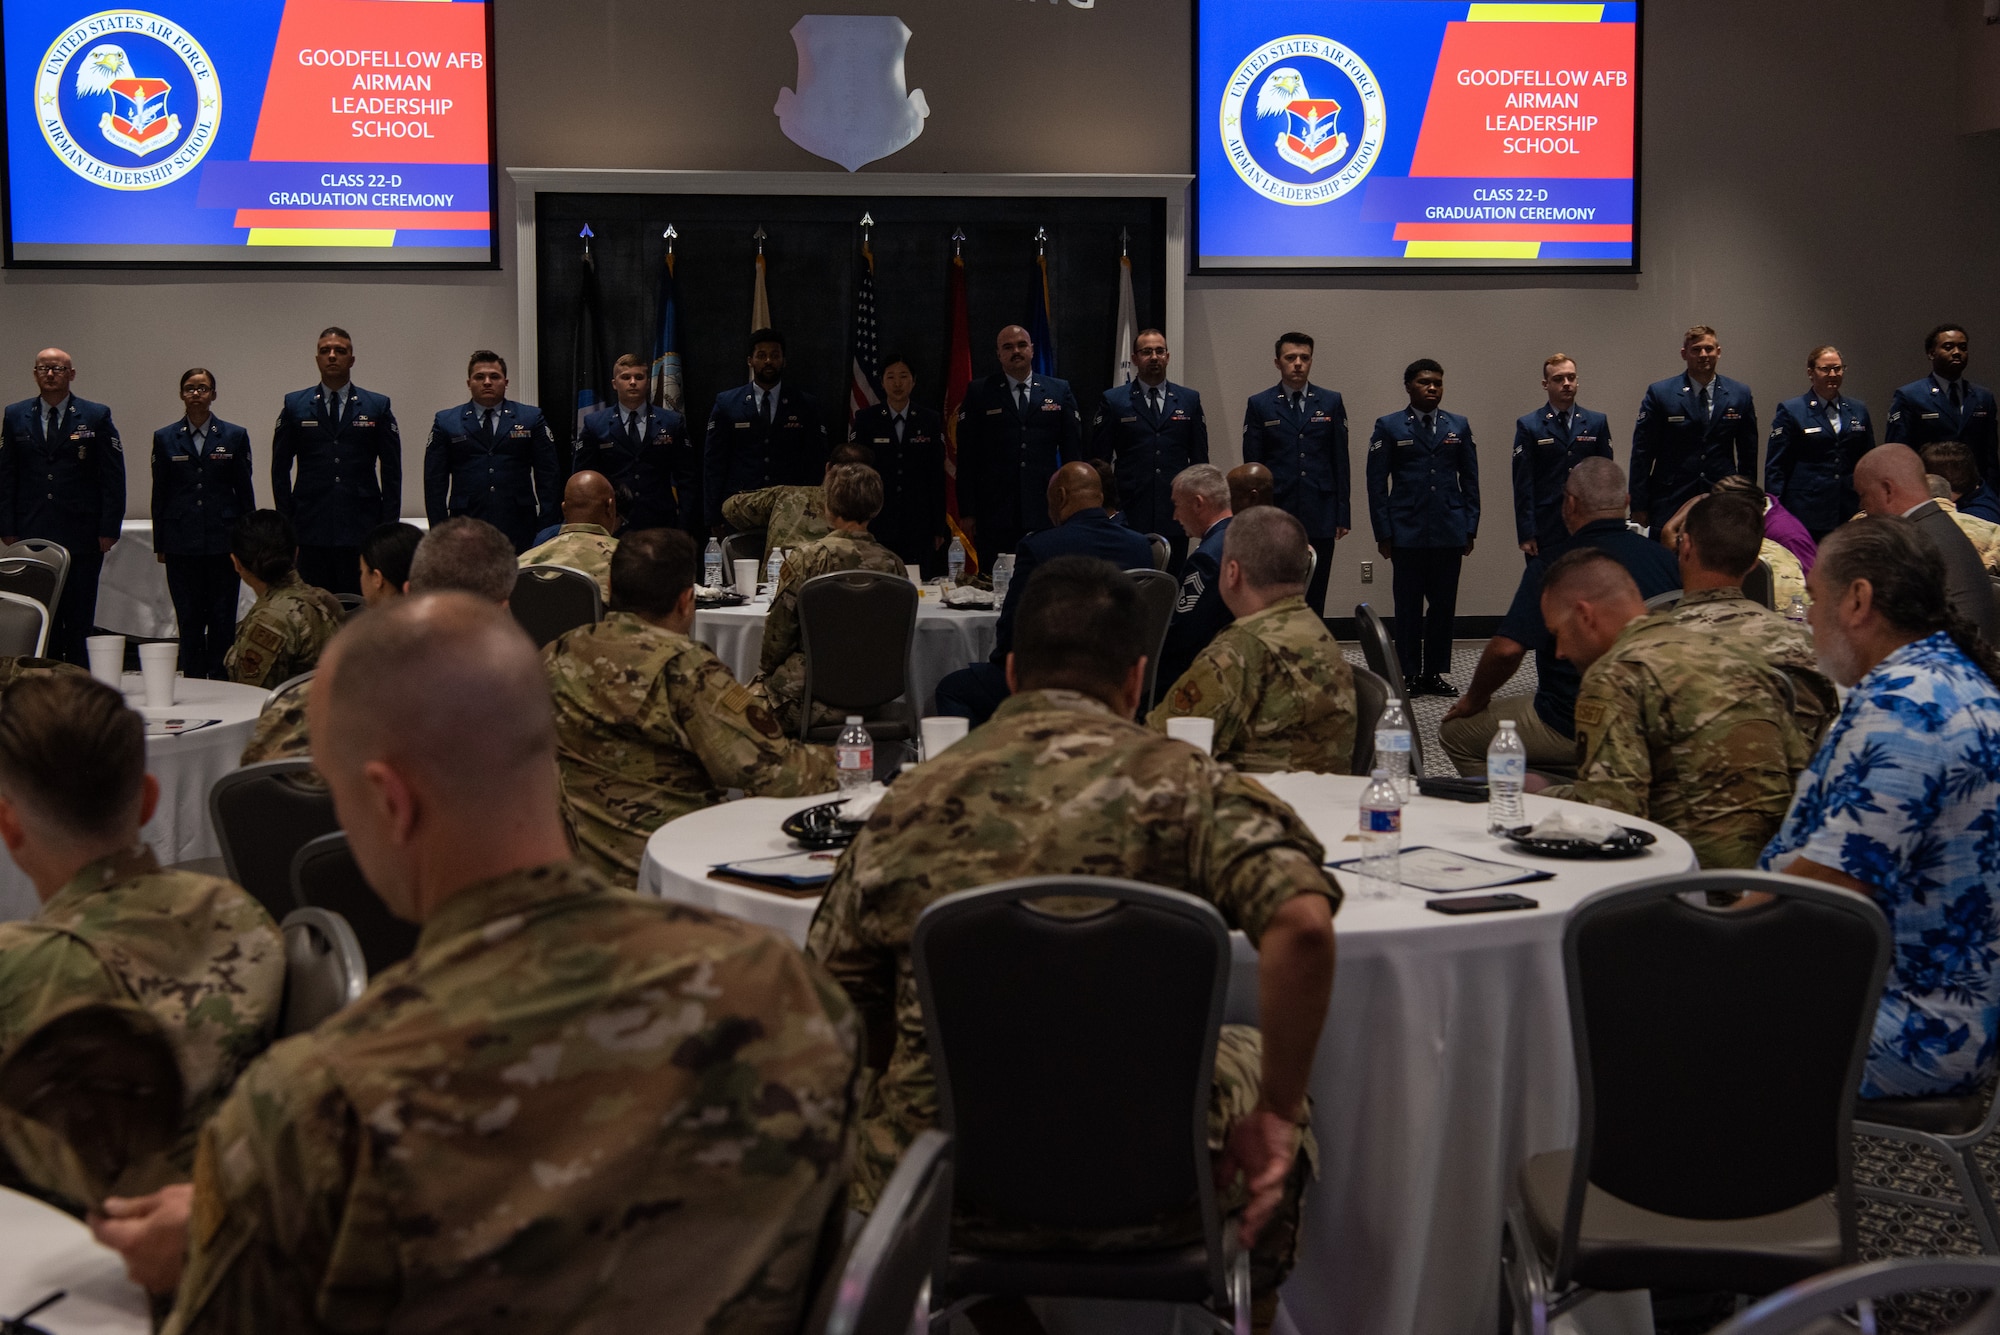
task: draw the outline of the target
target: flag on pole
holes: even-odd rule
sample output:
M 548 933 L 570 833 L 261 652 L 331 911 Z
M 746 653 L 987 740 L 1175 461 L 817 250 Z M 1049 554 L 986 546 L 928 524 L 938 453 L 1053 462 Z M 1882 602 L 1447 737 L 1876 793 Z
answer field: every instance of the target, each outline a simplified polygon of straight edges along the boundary
M 1056 362 L 1056 351 L 1048 279 L 1048 268 L 1044 247 L 1046 240 L 1046 230 L 1037 229 L 1037 254 L 1030 284 L 1030 312 L 1027 328 L 1034 347 L 1032 369 L 1035 374 L 1054 376 Z
M 766 262 L 763 243 L 766 238 L 766 234 L 761 224 L 754 235 L 757 243 L 753 305 L 751 332 L 771 327 L 771 322 L 766 283 Z
M 1129 383 L 1137 376 L 1133 355 L 1137 333 L 1131 259 L 1121 246 L 1119 301 L 1111 382 L 1115 386 Z
M 862 248 L 853 304 L 850 337 L 850 372 L 849 423 L 862 411 L 881 402 L 878 332 L 875 306 L 874 263 L 867 230 L 869 222 L 864 218 Z
M 677 412 L 683 411 L 683 376 L 681 356 L 678 351 L 677 300 L 673 243 L 677 232 L 670 226 L 667 230 L 668 247 L 660 277 L 656 300 L 657 320 L 651 366 L 649 396 L 653 406 Z
M 968 573 L 977 573 L 979 565 L 976 549 L 962 529 L 958 485 L 958 413 L 972 381 L 972 375 L 965 265 L 957 245 L 963 233 L 954 237 L 954 252 L 950 276 L 950 323 L 943 407 L 945 434 L 945 494 L 948 528 L 964 545 Z
M 582 230 L 581 283 L 579 301 L 571 339 L 572 441 L 580 437 L 585 417 L 611 401 L 603 353 L 605 340 L 597 274 L 590 244 L 593 234 L 587 224 Z

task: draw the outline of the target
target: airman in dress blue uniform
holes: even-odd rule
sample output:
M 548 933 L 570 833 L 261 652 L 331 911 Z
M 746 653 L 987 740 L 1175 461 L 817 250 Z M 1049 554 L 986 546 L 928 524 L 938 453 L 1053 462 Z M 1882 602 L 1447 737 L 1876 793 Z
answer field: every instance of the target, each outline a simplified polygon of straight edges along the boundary
M 1068 381 L 1034 373 L 1034 344 L 1025 327 L 1010 324 L 995 337 L 1000 371 L 970 385 L 956 417 L 960 512 L 985 569 L 999 553 L 1016 551 L 1022 537 L 1049 527 L 1044 495 L 1052 477 L 1064 463 L 1083 460 L 1081 413 Z
M 630 491 L 629 509 L 621 508 L 630 528 L 679 527 L 691 533 L 701 531 L 700 458 L 688 436 L 682 414 L 647 402 L 649 368 L 645 359 L 628 353 L 617 360 L 612 380 L 618 403 L 586 416 L 572 460 L 572 472 L 595 471 Z
M 784 338 L 777 330 L 761 329 L 751 334 L 749 359 L 752 383 L 722 392 L 715 401 L 708 422 L 703 459 L 704 519 L 712 535 L 721 536 L 729 530 L 721 510 L 723 501 L 732 495 L 774 486 L 817 486 L 823 478 L 829 447 L 827 429 L 817 401 L 803 389 L 784 382 L 785 354 Z
M 320 334 L 316 348 L 320 384 L 286 395 L 271 440 L 274 507 L 294 523 L 301 543 L 297 566 L 305 582 L 339 593 L 360 593 L 358 554 L 363 537 L 378 525 L 399 521 L 402 507 L 402 445 L 389 397 L 352 385 L 351 371 L 356 359 L 352 339 L 344 329 L 331 326 Z
M 1421 694 L 1455 696 L 1459 693 L 1443 677 L 1451 668 L 1456 597 L 1463 557 L 1472 554 L 1480 516 L 1480 494 L 1475 442 L 1467 418 L 1440 408 L 1444 387 L 1444 369 L 1432 359 L 1419 359 L 1405 370 L 1409 408 L 1379 418 L 1370 437 L 1366 466 L 1371 525 L 1380 554 L 1393 562 L 1396 648 L 1408 681 L 1401 684 L 1409 697 Z
M 1812 386 L 1806 394 L 1782 402 L 1772 416 L 1763 487 L 1798 518 L 1817 543 L 1861 509 L 1853 484 L 1854 465 L 1875 445 L 1873 424 L 1865 403 L 1841 395 L 1845 368 L 1838 348 L 1823 346 L 1813 349 L 1807 364 Z
M 556 523 L 559 497 L 555 443 L 540 409 L 505 398 L 508 379 L 504 358 L 483 349 L 469 359 L 468 386 L 474 396 L 465 404 L 436 413 L 424 464 L 426 509 L 431 526 L 464 514 L 490 523 L 507 535 L 518 553 L 531 546 L 538 529 Z
M 942 415 L 912 402 L 916 381 L 905 355 L 892 352 L 881 361 L 881 381 L 885 401 L 856 412 L 850 427 L 849 440 L 868 447 L 884 487 L 884 508 L 870 526 L 878 540 L 897 553 L 905 564 L 919 565 L 927 577 L 946 573 L 946 549 L 951 537 L 947 520 L 944 461 L 945 433 Z
M 1754 399 L 1748 386 L 1717 374 L 1721 346 L 1713 328 L 1701 324 L 1686 331 L 1681 354 L 1687 368 L 1684 374 L 1651 384 L 1642 400 L 1634 433 L 1630 484 L 1632 517 L 1640 523 L 1664 523 L 1687 501 L 1732 473 L 1756 478 L 1759 439 Z
M 1302 522 L 1318 559 L 1305 601 L 1316 612 L 1323 611 L 1334 543 L 1350 533 L 1350 468 L 1347 419 L 1342 395 L 1309 382 L 1315 347 L 1310 335 L 1291 331 L 1277 339 L 1275 363 L 1281 376 L 1279 385 L 1249 398 L 1244 419 L 1243 461 L 1268 466 L 1275 481 L 1275 504 Z
M 1511 459 L 1517 542 L 1526 558 L 1532 561 L 1541 549 L 1567 539 L 1568 531 L 1562 520 L 1563 488 L 1571 469 L 1585 457 L 1612 458 L 1612 432 L 1605 414 L 1577 406 L 1578 372 L 1574 358 L 1558 352 L 1545 359 L 1542 385 L 1549 399 L 1546 405 L 1517 419 Z
M 1123 508 L 1122 516 L 1137 532 L 1158 534 L 1168 539 L 1171 555 L 1169 569 L 1179 577 L 1186 563 L 1187 534 L 1173 516 L 1172 481 L 1184 468 L 1209 462 L 1208 432 L 1198 391 L 1167 381 L 1170 354 L 1163 332 L 1150 328 L 1137 334 L 1133 350 L 1136 380 L 1107 390 L 1093 421 L 1091 436 L 1093 453 L 1113 461 Z
M 229 679 L 225 658 L 233 642 L 241 583 L 231 562 L 231 536 L 237 522 L 255 509 L 251 445 L 247 430 L 214 417 L 210 410 L 218 392 L 214 374 L 204 367 L 185 371 L 179 385 L 186 416 L 178 422 L 155 431 L 152 444 L 152 512 L 156 556 L 164 565 L 178 623 L 180 671 L 189 678 Z
M 1967 379 L 1964 374 L 1969 361 L 1969 336 L 1961 325 L 1945 324 L 1933 329 L 1926 337 L 1925 350 L 1932 363 L 1931 375 L 1895 390 L 1885 430 L 1885 443 L 1903 443 L 1920 452 L 1924 445 L 1953 439 L 1969 446 L 1982 478 L 1991 486 L 2000 487 L 2000 408 L 1992 391 Z

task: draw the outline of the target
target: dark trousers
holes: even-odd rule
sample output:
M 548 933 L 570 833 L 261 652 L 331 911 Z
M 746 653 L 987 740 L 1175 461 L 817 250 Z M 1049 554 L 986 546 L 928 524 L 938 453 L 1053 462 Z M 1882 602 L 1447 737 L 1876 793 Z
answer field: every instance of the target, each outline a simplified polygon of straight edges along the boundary
M 1463 547 L 1393 547 L 1392 552 L 1395 617 L 1394 637 L 1403 669 L 1411 678 L 1444 674 L 1451 671 L 1455 606 L 1463 555 Z
M 228 555 L 166 555 L 166 575 L 179 627 L 179 668 L 187 678 L 227 680 L 224 659 L 233 641 L 241 584 Z
M 1306 599 L 1307 605 L 1315 614 L 1323 617 L 1327 614 L 1324 605 L 1329 583 L 1335 543 L 1331 537 L 1322 542 L 1312 542 L 1312 548 L 1316 557 L 1316 563 L 1307 591 Z
M 358 547 L 303 546 L 299 548 L 297 568 L 304 582 L 338 593 L 361 594 Z
M 1003 665 L 987 662 L 976 662 L 943 678 L 936 689 L 936 711 L 938 715 L 968 718 L 972 727 L 981 727 L 1010 696 Z
M 70 552 L 70 563 L 62 592 L 51 620 L 47 654 L 87 668 L 89 664 L 85 640 L 93 632 L 99 579 L 104 559 L 95 537 L 65 543 Z

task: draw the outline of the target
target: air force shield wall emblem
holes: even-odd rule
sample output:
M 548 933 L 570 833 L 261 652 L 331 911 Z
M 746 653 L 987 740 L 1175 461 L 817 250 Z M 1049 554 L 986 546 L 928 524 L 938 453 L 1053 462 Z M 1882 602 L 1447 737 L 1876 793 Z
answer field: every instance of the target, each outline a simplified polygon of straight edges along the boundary
M 1298 34 L 1271 41 L 1246 57 L 1227 81 L 1220 111 L 1221 138 L 1232 167 L 1248 186 L 1271 201 L 1306 208 L 1339 199 L 1361 183 L 1380 159 L 1386 138 L 1386 104 L 1381 84 L 1365 61 L 1342 43 L 1323 36 Z M 1358 138 L 1339 128 L 1344 109 Z
M 797 89 L 781 88 L 774 109 L 786 138 L 810 152 L 852 171 L 899 151 L 920 136 L 929 110 L 923 90 L 907 90 L 904 61 L 911 30 L 896 16 L 807 14 L 791 30 L 798 58 Z
M 55 38 L 36 70 L 36 116 L 47 146 L 76 174 L 107 189 L 152 190 L 182 178 L 200 162 L 219 134 L 222 92 L 216 69 L 198 39 L 173 21 L 143 10 L 106 10 L 80 20 Z

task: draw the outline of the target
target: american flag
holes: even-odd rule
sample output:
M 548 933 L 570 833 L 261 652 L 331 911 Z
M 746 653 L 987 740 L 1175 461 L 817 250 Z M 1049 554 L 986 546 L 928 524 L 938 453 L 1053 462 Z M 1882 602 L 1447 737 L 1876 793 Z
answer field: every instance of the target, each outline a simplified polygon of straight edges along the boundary
M 872 251 L 864 234 L 860 266 L 857 276 L 850 339 L 851 354 L 849 423 L 863 410 L 881 402 L 878 329 L 875 302 L 874 269 Z

